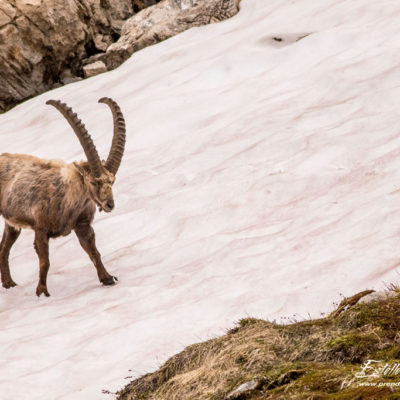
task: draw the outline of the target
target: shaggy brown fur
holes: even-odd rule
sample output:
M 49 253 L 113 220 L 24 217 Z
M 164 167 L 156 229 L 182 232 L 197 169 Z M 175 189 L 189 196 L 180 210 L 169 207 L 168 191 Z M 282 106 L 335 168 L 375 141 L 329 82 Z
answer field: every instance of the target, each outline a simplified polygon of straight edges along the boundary
M 52 100 L 47 103 L 59 109 L 70 123 L 79 139 L 88 158 L 88 162 L 68 164 L 58 160 L 44 160 L 28 155 L 7 153 L 0 155 L 0 214 L 5 218 L 5 227 L 0 247 L 0 268 L 2 284 L 6 289 L 17 285 L 11 278 L 8 260 L 11 247 L 17 239 L 22 228 L 31 228 L 35 233 L 34 246 L 39 258 L 40 270 L 36 294 L 49 296 L 46 281 L 49 265 L 48 243 L 50 238 L 65 236 L 74 230 L 82 246 L 96 267 L 99 280 L 105 285 L 115 284 L 116 278 L 107 273 L 95 244 L 95 235 L 91 226 L 97 205 L 101 211 L 111 212 L 114 207 L 112 188 L 119 165 L 121 161 L 125 142 L 125 123 L 118 105 L 110 99 L 104 98 L 99 101 L 108 104 L 113 113 L 114 123 L 114 138 L 108 159 L 105 163 L 101 162 L 93 143 L 84 126 L 65 104 Z

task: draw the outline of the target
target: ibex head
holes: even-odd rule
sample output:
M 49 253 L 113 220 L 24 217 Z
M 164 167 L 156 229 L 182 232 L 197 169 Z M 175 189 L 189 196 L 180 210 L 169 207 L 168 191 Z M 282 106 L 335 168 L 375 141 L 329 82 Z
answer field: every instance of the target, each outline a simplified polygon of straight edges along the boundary
M 81 175 L 88 189 L 91 199 L 96 203 L 100 210 L 107 212 L 111 212 L 114 207 L 114 201 L 113 197 L 112 186 L 115 180 L 115 176 L 121 162 L 124 150 L 125 142 L 125 123 L 124 118 L 120 109 L 116 102 L 109 98 L 104 97 L 99 100 L 99 102 L 107 104 L 111 109 L 113 116 L 114 130 L 112 143 L 108 158 L 105 162 L 102 162 L 99 157 L 95 146 L 84 125 L 73 111 L 66 104 L 56 100 L 48 100 L 46 103 L 54 106 L 62 113 L 72 127 L 82 146 L 87 158 L 87 163 L 73 163 Z

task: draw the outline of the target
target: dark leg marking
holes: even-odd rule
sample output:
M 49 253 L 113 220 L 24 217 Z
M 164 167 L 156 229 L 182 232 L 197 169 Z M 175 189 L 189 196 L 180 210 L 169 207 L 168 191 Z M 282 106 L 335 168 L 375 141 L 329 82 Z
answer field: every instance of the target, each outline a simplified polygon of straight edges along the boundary
M 39 258 L 39 264 L 40 268 L 38 285 L 36 291 L 36 295 L 39 296 L 43 293 L 46 297 L 50 296 L 50 295 L 47 289 L 47 274 L 50 266 L 49 261 L 49 249 L 48 244 L 49 240 L 47 231 L 43 230 L 35 230 L 35 237 L 34 246 Z
M 113 285 L 117 279 L 109 274 L 102 263 L 100 254 L 97 249 L 95 243 L 95 234 L 93 229 L 89 223 L 81 223 L 76 226 L 75 231 L 76 234 L 82 247 L 89 256 L 91 260 L 96 268 L 99 280 L 104 285 Z
M 16 229 L 6 223 L 5 224 L 2 240 L 0 244 L 0 269 L 2 285 L 7 289 L 16 286 L 16 283 L 12 280 L 9 267 L 9 256 L 10 250 L 12 246 L 15 242 L 20 234 L 21 230 Z

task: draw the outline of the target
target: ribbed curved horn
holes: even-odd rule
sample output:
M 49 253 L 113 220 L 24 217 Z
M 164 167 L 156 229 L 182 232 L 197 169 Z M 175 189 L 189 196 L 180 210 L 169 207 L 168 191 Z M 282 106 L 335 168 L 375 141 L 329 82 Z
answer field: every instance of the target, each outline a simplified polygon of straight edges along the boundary
M 102 165 L 95 146 L 91 138 L 84 125 L 70 107 L 63 103 L 57 100 L 49 100 L 45 103 L 53 106 L 58 109 L 65 118 L 69 123 L 73 129 L 81 144 L 86 156 L 91 170 L 94 176 L 97 177 L 101 175 L 102 169 Z
M 110 98 L 104 97 L 97 102 L 107 104 L 110 108 L 112 112 L 113 116 L 113 121 L 114 127 L 113 138 L 111 148 L 105 166 L 108 171 L 115 175 L 118 170 L 123 156 L 126 138 L 126 134 L 125 121 L 122 113 L 117 103 Z

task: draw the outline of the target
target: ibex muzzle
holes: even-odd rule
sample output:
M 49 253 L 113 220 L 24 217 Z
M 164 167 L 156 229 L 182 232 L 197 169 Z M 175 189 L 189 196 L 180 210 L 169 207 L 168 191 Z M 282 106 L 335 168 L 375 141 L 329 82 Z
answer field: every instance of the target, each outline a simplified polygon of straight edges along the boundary
M 40 270 L 36 294 L 49 296 L 46 283 L 49 266 L 49 256 L 48 243 L 50 238 L 67 235 L 74 230 L 82 246 L 96 267 L 99 280 L 105 285 L 115 284 L 116 278 L 107 273 L 95 244 L 95 235 L 91 225 L 97 204 L 100 211 L 110 212 L 115 208 L 112 187 L 124 152 L 126 133 L 124 117 L 117 103 L 111 99 L 104 97 L 98 101 L 107 104 L 112 111 L 114 127 L 112 144 L 107 161 L 101 162 L 95 146 L 84 125 L 67 105 L 56 100 L 50 100 L 46 103 L 54 106 L 61 112 L 73 129 L 81 144 L 88 161 L 69 164 L 56 160 L 44 160 L 28 155 L 3 153 L 0 157 L 0 213 L 5 219 L 4 233 L 0 246 L 0 268 L 2 284 L 6 289 L 17 285 L 11 278 L 8 259 L 10 250 L 18 237 L 22 228 L 31 228 L 35 234 L 34 246 L 39 258 Z

